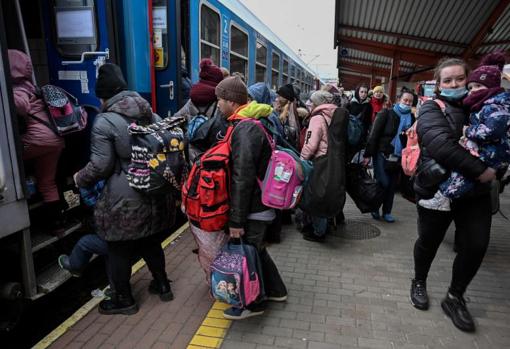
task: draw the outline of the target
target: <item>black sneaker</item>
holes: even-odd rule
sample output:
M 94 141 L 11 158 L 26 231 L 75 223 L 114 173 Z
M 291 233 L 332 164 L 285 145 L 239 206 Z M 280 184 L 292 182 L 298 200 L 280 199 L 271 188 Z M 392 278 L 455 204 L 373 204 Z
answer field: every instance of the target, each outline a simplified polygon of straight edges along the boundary
M 459 329 L 465 332 L 475 332 L 475 325 L 473 319 L 466 306 L 465 300 L 461 297 L 458 297 L 448 292 L 445 298 L 441 303 L 441 306 L 445 314 L 450 317 L 454 325 Z
M 320 242 L 324 242 L 325 240 L 325 234 L 321 236 L 319 236 L 312 232 L 304 232 L 303 235 L 303 239 L 308 240 L 306 241 Z
M 427 310 L 429 307 L 429 301 L 426 288 L 426 281 L 412 279 L 412 283 L 410 292 L 410 296 L 411 302 L 416 309 L 423 310 Z
M 162 301 L 167 302 L 173 300 L 174 298 L 173 292 L 172 292 L 169 279 L 162 282 L 155 279 L 151 280 L 151 281 L 148 289 L 150 294 L 158 294 L 161 300 Z
M 111 299 L 104 299 L 99 303 L 98 310 L 100 314 L 109 315 L 122 314 L 126 315 L 130 315 L 134 314 L 138 312 L 138 307 L 134 299 L 130 296 L 126 296 L 118 295 L 114 294 Z

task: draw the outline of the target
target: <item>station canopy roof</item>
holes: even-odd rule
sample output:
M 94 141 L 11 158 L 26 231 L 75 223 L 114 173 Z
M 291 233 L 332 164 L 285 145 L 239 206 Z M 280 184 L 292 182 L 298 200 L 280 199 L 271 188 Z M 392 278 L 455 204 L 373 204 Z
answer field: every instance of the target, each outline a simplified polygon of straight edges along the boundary
M 483 55 L 498 49 L 510 52 L 510 0 L 376 0 L 336 0 L 335 21 L 335 47 L 339 51 L 337 64 L 340 82 L 348 89 L 353 89 L 361 82 L 375 86 L 383 81 L 388 82 L 392 80 L 414 81 L 431 80 L 433 76 L 433 69 L 440 58 L 447 56 L 464 58 L 473 68 Z

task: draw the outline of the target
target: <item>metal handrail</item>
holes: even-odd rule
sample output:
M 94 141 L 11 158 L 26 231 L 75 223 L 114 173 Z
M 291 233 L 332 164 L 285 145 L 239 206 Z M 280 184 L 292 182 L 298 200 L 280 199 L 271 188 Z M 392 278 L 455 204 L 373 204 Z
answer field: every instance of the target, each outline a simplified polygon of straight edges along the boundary
M 6 173 L 5 171 L 3 159 L 1 151 L 0 152 L 0 194 L 4 192 L 6 188 Z
M 86 56 L 105 56 L 106 59 L 109 59 L 109 49 L 107 48 L 106 47 L 105 51 L 90 51 L 82 52 L 81 57 L 82 58 L 78 61 L 62 61 L 61 64 L 64 65 L 76 64 L 80 64 L 84 62 Z

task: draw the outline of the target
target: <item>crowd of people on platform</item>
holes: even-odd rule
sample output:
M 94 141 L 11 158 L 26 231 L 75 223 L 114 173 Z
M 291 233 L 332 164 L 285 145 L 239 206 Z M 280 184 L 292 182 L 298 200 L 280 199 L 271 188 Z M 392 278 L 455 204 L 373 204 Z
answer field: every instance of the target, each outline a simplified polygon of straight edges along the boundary
M 334 217 L 304 211 L 274 210 L 261 202 L 261 189 L 257 182 L 263 179 L 272 153 L 272 145 L 267 133 L 276 144 L 296 150 L 302 160 L 314 160 L 328 155 L 329 144 L 328 129 L 339 110 L 362 124 L 361 141 L 355 146 L 344 145 L 341 150 L 345 164 L 355 161 L 373 169 L 376 180 L 384 190 L 382 205 L 371 212 L 372 219 L 393 223 L 396 219 L 392 214 L 394 195 L 403 176 L 400 164 L 403 150 L 406 146 L 406 132 L 415 122 L 421 150 L 420 167 L 413 179 L 418 216 L 418 237 L 414 249 L 415 274 L 411 286 L 411 302 L 419 310 L 428 310 L 427 276 L 437 251 L 451 222 L 456 226 L 456 254 L 450 286 L 441 306 L 457 327 L 464 331 L 474 331 L 475 326 L 464 299 L 464 293 L 481 264 L 489 242 L 491 222 L 491 182 L 503 176 L 510 162 L 510 94 L 500 87 L 501 70 L 506 58 L 497 52 L 483 60 L 478 68 L 470 72 L 464 60 L 450 58 L 440 61 L 435 71 L 437 101 L 427 101 L 420 107 L 418 116 L 413 114 L 417 96 L 411 89 L 402 88 L 393 104 L 382 86 L 369 87 L 361 83 L 349 97 L 340 86 L 327 85 L 311 94 L 302 93 L 296 85 L 286 84 L 273 91 L 262 81 L 247 87 L 242 74 L 230 74 L 206 58 L 200 64 L 199 82 L 185 86 L 190 98 L 174 116 L 182 116 L 188 124 L 199 114 L 208 119 L 208 130 L 195 140 L 186 142 L 186 161 L 191 166 L 204 153 L 224 137 L 229 127 L 233 126 L 231 138 L 231 179 L 228 195 L 230 206 L 228 224 L 218 231 L 205 231 L 190 221 L 190 229 L 197 243 L 199 261 L 206 274 L 206 282 L 210 283 L 210 265 L 220 250 L 230 239 L 240 239 L 256 247 L 260 259 L 265 297 L 244 308 L 229 308 L 223 313 L 227 319 L 241 319 L 262 314 L 267 301 L 285 302 L 288 291 L 266 247 L 268 242 L 279 242 L 283 224 L 289 224 L 293 214 L 300 219 L 300 228 L 304 239 L 315 242 L 324 242 L 327 232 L 346 221 L 341 209 Z M 136 92 L 130 91 L 119 67 L 113 64 L 105 64 L 99 68 L 95 92 L 103 106 L 92 127 L 90 162 L 73 176 L 76 184 L 86 194 L 95 189 L 100 193 L 93 203 L 96 235 L 84 237 L 69 256 L 59 257 L 60 266 L 78 276 L 93 253 L 107 255 L 107 272 L 111 285 L 111 296 L 100 302 L 99 311 L 104 314 L 132 314 L 139 310 L 130 285 L 132 257 L 138 254 L 144 258 L 153 277 L 148 289 L 166 302 L 174 298 L 165 269 L 165 258 L 158 236 L 173 224 L 177 208 L 175 195 L 146 196 L 129 187 L 125 171 L 131 158 L 130 137 L 126 127 L 131 123 L 148 125 L 161 119 L 152 110 L 150 104 Z M 40 190 L 49 207 L 58 200 L 54 181 L 56 164 L 46 158 L 56 159 L 63 146 L 58 138 L 29 118 L 29 131 L 24 139 L 24 158 L 37 160 Z M 9 50 L 17 113 L 41 113 L 30 80 L 29 58 L 19 51 Z M 244 119 L 259 120 L 265 130 L 250 122 Z M 37 144 L 40 137 L 45 137 L 42 147 Z

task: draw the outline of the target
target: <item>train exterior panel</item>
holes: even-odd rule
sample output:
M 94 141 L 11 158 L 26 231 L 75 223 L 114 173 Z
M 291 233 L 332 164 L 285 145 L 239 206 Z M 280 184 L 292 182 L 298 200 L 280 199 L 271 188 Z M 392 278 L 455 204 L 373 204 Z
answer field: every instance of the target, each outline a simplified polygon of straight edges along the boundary
M 68 205 L 67 211 L 75 220 L 60 236 L 41 233 L 33 218 L 42 205 L 30 195 L 33 185 L 28 186 L 32 170 L 22 160 L 21 136 L 18 131 L 7 58 L 7 49 L 17 49 L 27 53 L 32 57 L 37 85 L 53 84 L 61 87 L 76 97 L 87 108 L 89 120 L 87 130 L 65 138 L 66 148 L 61 157 L 57 176 L 60 196 L 69 200 L 78 197 L 72 181 L 72 175 L 85 164 L 89 157 L 90 132 L 95 116 L 99 111 L 100 102 L 94 94 L 97 72 L 102 63 L 111 62 L 121 65 L 130 89 L 138 92 L 152 104 L 154 110 L 163 117 L 173 115 L 184 103 L 181 91 L 183 71 L 189 71 L 193 84 L 199 80 L 199 63 L 202 58 L 211 58 L 218 65 L 243 74 L 248 85 L 263 81 L 274 90 L 285 83 L 293 83 L 304 92 L 309 92 L 317 81 L 312 70 L 263 23 L 237 0 L 37 0 L 7 0 L 0 3 L 0 48 L 1 52 L 0 109 L 0 258 L 17 261 L 16 268 L 5 267 L 8 263 L 0 263 L 1 272 L 0 288 L 14 285 L 23 291 L 16 296 L 34 300 L 50 292 L 68 279 L 70 274 L 58 268 L 55 258 L 61 253 L 69 253 L 70 249 L 63 241 L 76 241 L 84 229 L 81 219 L 83 213 L 80 206 Z

